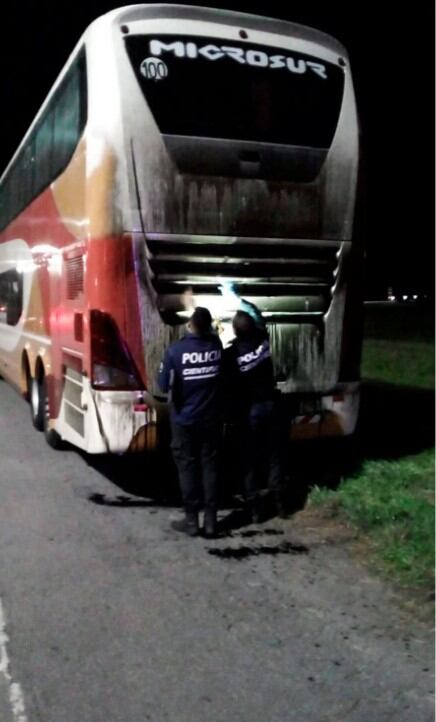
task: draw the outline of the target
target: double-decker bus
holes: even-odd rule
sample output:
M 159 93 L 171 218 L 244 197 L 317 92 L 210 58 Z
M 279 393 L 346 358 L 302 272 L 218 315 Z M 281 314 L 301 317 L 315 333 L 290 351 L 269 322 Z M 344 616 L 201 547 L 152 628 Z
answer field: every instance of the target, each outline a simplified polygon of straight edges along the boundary
M 218 290 L 224 281 L 231 282 L 237 294 L 258 306 L 268 324 L 278 387 L 292 406 L 292 437 L 352 434 L 357 420 L 360 346 L 353 278 L 362 253 L 352 236 L 358 165 L 358 126 L 354 93 L 347 52 L 335 39 L 315 30 L 283 21 L 239 13 L 184 5 L 130 5 L 95 19 L 82 36 L 0 180 L 0 374 L 17 387 L 30 404 L 32 421 L 54 447 L 66 441 L 91 453 L 124 452 L 154 447 L 162 400 L 156 385 L 157 368 L 168 344 L 182 335 L 192 305 L 208 306 L 225 336 L 233 311 Z

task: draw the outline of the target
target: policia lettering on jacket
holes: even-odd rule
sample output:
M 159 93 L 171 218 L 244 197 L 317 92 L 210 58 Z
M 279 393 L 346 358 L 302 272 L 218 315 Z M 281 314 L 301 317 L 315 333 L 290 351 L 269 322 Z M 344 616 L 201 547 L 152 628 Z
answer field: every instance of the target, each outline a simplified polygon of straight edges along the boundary
M 196 380 L 200 378 L 206 379 L 215 377 L 219 372 L 220 368 L 219 363 L 221 359 L 221 350 L 211 350 L 213 351 L 199 352 L 195 351 L 190 353 L 188 352 L 182 354 L 182 366 L 186 366 L 182 371 L 183 378 L 186 380 Z M 212 362 L 219 362 L 212 365 L 203 365 Z

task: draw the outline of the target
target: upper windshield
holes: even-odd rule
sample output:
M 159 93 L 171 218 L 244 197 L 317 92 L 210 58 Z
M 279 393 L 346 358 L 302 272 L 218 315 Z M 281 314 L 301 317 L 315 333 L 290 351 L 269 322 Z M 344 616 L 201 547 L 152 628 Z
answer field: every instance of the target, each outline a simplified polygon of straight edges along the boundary
M 134 71 L 155 120 L 162 133 L 167 134 L 249 141 L 329 149 L 336 129 L 343 96 L 344 75 L 341 67 L 315 57 L 272 47 L 212 38 L 171 35 L 151 36 L 138 35 L 126 37 L 126 47 Z

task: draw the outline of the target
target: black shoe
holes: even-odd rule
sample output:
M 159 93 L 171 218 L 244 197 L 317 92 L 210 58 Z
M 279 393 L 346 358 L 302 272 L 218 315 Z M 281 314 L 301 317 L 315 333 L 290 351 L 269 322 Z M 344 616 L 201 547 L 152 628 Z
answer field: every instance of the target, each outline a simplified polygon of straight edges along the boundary
M 204 516 L 204 527 L 203 529 L 205 537 L 211 539 L 216 538 L 217 534 L 217 515 L 215 509 L 206 509 Z
M 171 528 L 179 532 L 184 533 L 191 537 L 199 536 L 199 530 L 198 513 L 186 513 L 185 517 L 181 520 L 171 522 Z

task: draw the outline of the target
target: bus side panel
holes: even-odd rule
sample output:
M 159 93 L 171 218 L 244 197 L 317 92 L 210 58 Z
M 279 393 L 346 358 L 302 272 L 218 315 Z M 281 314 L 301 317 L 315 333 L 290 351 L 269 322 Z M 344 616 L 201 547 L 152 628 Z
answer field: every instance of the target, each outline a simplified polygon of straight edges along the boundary
M 24 383 L 22 366 L 24 355 L 28 358 L 31 376 L 36 374 L 36 361 L 40 358 L 48 381 L 50 410 L 51 417 L 58 417 L 63 385 L 62 370 L 62 347 L 66 346 L 79 355 L 84 355 L 83 343 L 76 340 L 74 332 L 74 311 L 84 311 L 84 297 L 79 293 L 73 292 L 74 299 L 68 299 L 68 258 L 84 253 L 84 243 L 77 232 L 83 225 L 83 210 L 78 214 L 77 201 L 80 175 L 83 186 L 84 150 L 83 145 L 78 147 L 67 169 L 51 186 L 40 194 L 0 235 L 0 271 L 11 263 L 23 277 L 23 310 L 19 323 L 12 329 L 7 329 L 9 337 L 14 333 L 15 343 L 9 343 L 9 349 L 0 340 L 0 349 L 11 371 L 7 377 L 24 391 Z M 76 199 L 76 209 L 59 205 L 59 187 L 70 186 L 69 199 Z M 71 178 L 76 181 L 71 185 Z
M 141 331 L 141 323 L 138 298 L 138 286 L 139 280 L 136 270 L 133 253 L 132 238 L 130 234 L 91 239 L 88 244 L 87 263 L 85 285 L 85 291 L 89 310 L 96 309 L 108 315 L 115 323 L 122 339 L 133 359 L 145 389 L 146 385 L 146 372 L 144 358 L 144 344 Z

